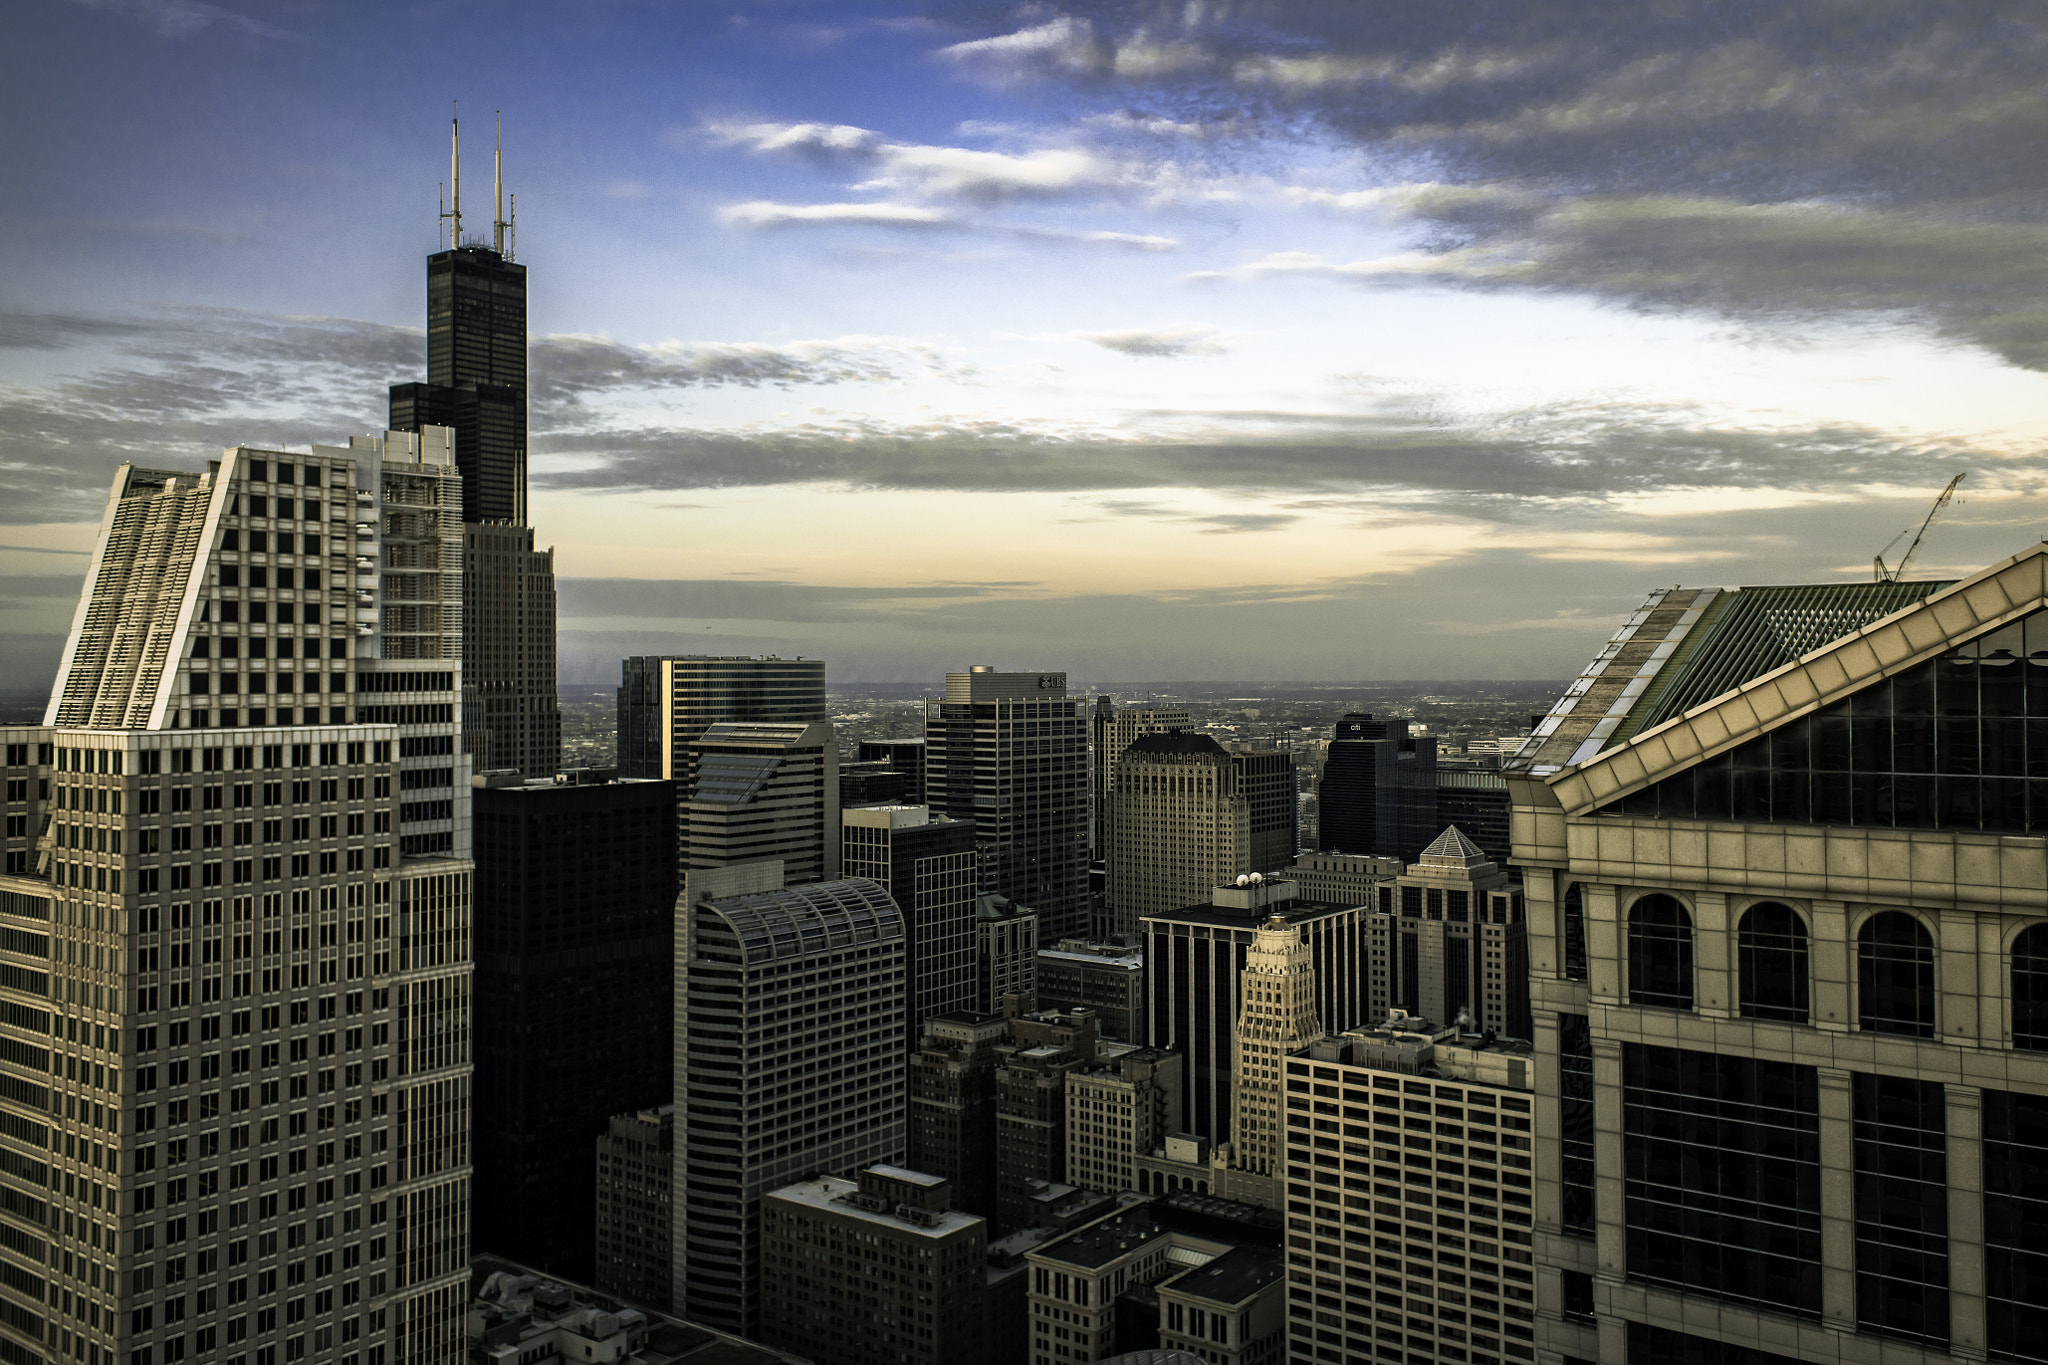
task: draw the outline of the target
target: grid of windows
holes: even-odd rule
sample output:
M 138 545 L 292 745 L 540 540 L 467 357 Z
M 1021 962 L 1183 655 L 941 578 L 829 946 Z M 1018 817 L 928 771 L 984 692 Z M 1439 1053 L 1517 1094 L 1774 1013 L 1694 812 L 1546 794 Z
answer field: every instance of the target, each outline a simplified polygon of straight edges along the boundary
M 2048 1254 L 2048 1153 L 2040 1139 L 2048 1130 L 2048 1097 L 1984 1090 L 1982 1099 L 1987 1349 L 1992 1360 L 2014 1362 L 2048 1362 Z
M 1632 1005 L 1691 1010 L 1694 1002 L 1692 925 L 1688 912 L 1673 896 L 1654 892 L 1637 900 L 1630 909 L 1628 922 L 1629 1000 Z
M 2048 1050 L 2048 924 L 2036 924 L 2023 931 L 2013 942 L 2011 970 L 2011 997 L 2014 1047 L 2031 1050 Z
M 1803 921 L 1793 909 L 1776 902 L 1763 902 L 1749 908 L 1741 918 L 1738 931 L 1741 1017 L 1805 1024 L 1809 1017 L 1808 935 Z
M 1944 1086 L 1911 1078 L 1857 1073 L 1854 1077 L 1854 1140 L 1858 1322 L 1863 1329 L 1947 1345 L 1949 1333 L 1945 1103 Z
M 1631 1320 L 1627 1325 L 1628 1365 L 1801 1365 L 1796 1359 L 1755 1348 L 1735 1345 Z
M 1872 916 L 1858 931 L 1859 1027 L 1865 1031 L 1933 1038 L 1935 1031 L 1934 951 L 1931 937 L 1916 918 L 1903 912 L 1889 911 Z
M 1588 965 L 1583 904 L 1583 890 L 1581 884 L 1573 883 L 1566 891 L 1563 901 L 1564 980 L 1584 982 L 1588 980 Z
M 2031 833 L 2048 832 L 2048 612 L 2038 612 L 1616 801 L 1604 813 L 1667 819 L 1698 819 Z
M 1594 1080 L 1590 1020 L 1585 1014 L 1559 1014 L 1559 1035 L 1562 1223 L 1567 1230 L 1592 1235 L 1595 1221 Z
M 1707 1294 L 1759 1303 L 1804 1315 L 1817 1315 L 1821 1307 L 1818 1083 L 1815 1068 L 1695 1051 L 1627 1043 L 1624 1048 L 1625 1234 L 1629 1275 Z

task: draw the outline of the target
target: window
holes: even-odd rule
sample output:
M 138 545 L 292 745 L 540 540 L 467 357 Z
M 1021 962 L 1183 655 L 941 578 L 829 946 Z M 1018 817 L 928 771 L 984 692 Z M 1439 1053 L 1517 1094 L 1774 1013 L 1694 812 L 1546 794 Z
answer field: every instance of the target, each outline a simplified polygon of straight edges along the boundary
M 2048 1155 L 2039 1138 L 2048 1128 L 2048 1097 L 1985 1089 L 1982 1116 L 1987 1346 L 1992 1361 L 2039 1361 L 2048 1350 L 2048 1306 L 2038 1288 L 2048 1276 Z
M 1872 916 L 1858 931 L 1859 1027 L 1865 1031 L 1932 1037 L 1935 1032 L 1934 950 L 1929 934 L 1916 918 L 1903 912 L 1889 911 Z
M 1595 1228 L 1595 1112 L 1593 1062 L 1589 1016 L 1563 1013 L 1558 1015 L 1560 1084 L 1560 1171 L 1562 1190 L 1562 1222 L 1567 1231 L 1591 1236 Z
M 1857 1299 L 1860 1328 L 1947 1345 L 1949 1334 L 1945 1086 L 1912 1078 L 1858 1073 L 1853 1076 Z
M 1673 896 L 1654 892 L 1637 900 L 1630 909 L 1628 926 L 1629 1002 L 1634 1005 L 1691 1010 L 1694 1004 L 1692 926 L 1688 912 Z
M 1583 982 L 1588 980 L 1588 965 L 1586 951 L 1582 885 L 1575 882 L 1568 887 L 1563 898 L 1563 955 L 1564 979 Z
M 1738 927 L 1739 982 L 1739 1010 L 1741 1017 L 1799 1023 L 1809 1022 L 1808 933 L 1798 913 L 1777 902 L 1763 902 L 1749 908 L 1742 916 Z
M 2048 924 L 2036 924 L 2023 931 L 2014 941 L 2012 953 L 2012 1009 L 2014 1046 L 2022 1049 L 2048 1051 Z

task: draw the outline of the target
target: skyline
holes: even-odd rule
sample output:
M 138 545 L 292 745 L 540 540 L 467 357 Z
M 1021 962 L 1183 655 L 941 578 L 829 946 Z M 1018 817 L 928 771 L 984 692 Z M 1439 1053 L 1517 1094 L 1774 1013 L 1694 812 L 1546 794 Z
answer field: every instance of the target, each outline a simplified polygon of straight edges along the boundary
M 2048 39 L 2018 5 L 1929 20 L 1921 6 L 1671 6 L 1616 27 L 1581 5 L 1450 4 L 1369 27 L 1354 6 L 934 5 L 550 6 L 492 26 L 481 7 L 314 9 L 165 0 L 44 5 L 0 106 L 26 133 L 0 155 L 9 213 L 0 322 L 1 687 L 47 683 L 111 472 L 121 459 L 192 468 L 227 444 L 323 444 L 382 427 L 384 386 L 420 369 L 423 257 L 434 248 L 450 96 L 468 109 L 472 185 L 487 180 L 490 114 L 501 107 L 533 287 L 533 525 L 559 551 L 563 677 L 583 681 L 627 653 L 776 652 L 826 657 L 838 682 L 899 681 L 987 661 L 1107 680 L 1571 677 L 1653 586 L 1853 579 L 1959 469 L 1972 476 L 1925 546 L 1915 576 L 1957 575 L 2042 537 L 2043 328 L 2025 297 L 2041 280 L 2041 96 L 2027 75 Z M 399 30 L 458 53 L 436 90 L 387 59 Z

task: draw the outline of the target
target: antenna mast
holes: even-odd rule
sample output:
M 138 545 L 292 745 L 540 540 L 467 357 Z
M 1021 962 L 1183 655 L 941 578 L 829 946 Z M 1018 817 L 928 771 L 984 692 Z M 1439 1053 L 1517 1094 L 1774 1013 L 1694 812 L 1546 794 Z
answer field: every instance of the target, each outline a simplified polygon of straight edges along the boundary
M 462 245 L 461 226 L 459 152 L 459 103 L 452 124 L 451 162 L 452 200 L 450 247 L 455 250 Z
M 502 257 L 507 249 L 507 223 L 504 210 L 504 196 L 502 180 L 502 113 L 498 112 L 496 123 L 496 147 L 494 154 L 494 248 Z

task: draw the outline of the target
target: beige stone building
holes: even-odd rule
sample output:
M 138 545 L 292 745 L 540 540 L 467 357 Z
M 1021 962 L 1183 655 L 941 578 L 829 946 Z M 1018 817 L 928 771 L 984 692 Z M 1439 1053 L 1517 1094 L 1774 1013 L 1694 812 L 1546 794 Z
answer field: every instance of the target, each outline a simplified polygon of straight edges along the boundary
M 1959 582 L 1659 591 L 1636 613 L 1511 762 L 1515 858 L 1525 876 L 1536 1043 L 1538 1361 L 1812 1363 L 2048 1360 L 2048 1199 L 2048 545 L 2039 545 Z
M 1230 1148 L 1218 1159 L 1219 1192 L 1228 1198 L 1265 1207 L 1279 1207 L 1277 1180 L 1284 1160 L 1282 1123 L 1285 1058 L 1323 1034 L 1316 1003 L 1316 975 L 1312 953 L 1295 926 L 1277 913 L 1258 929 L 1240 977 L 1234 1056 L 1235 1090 Z

